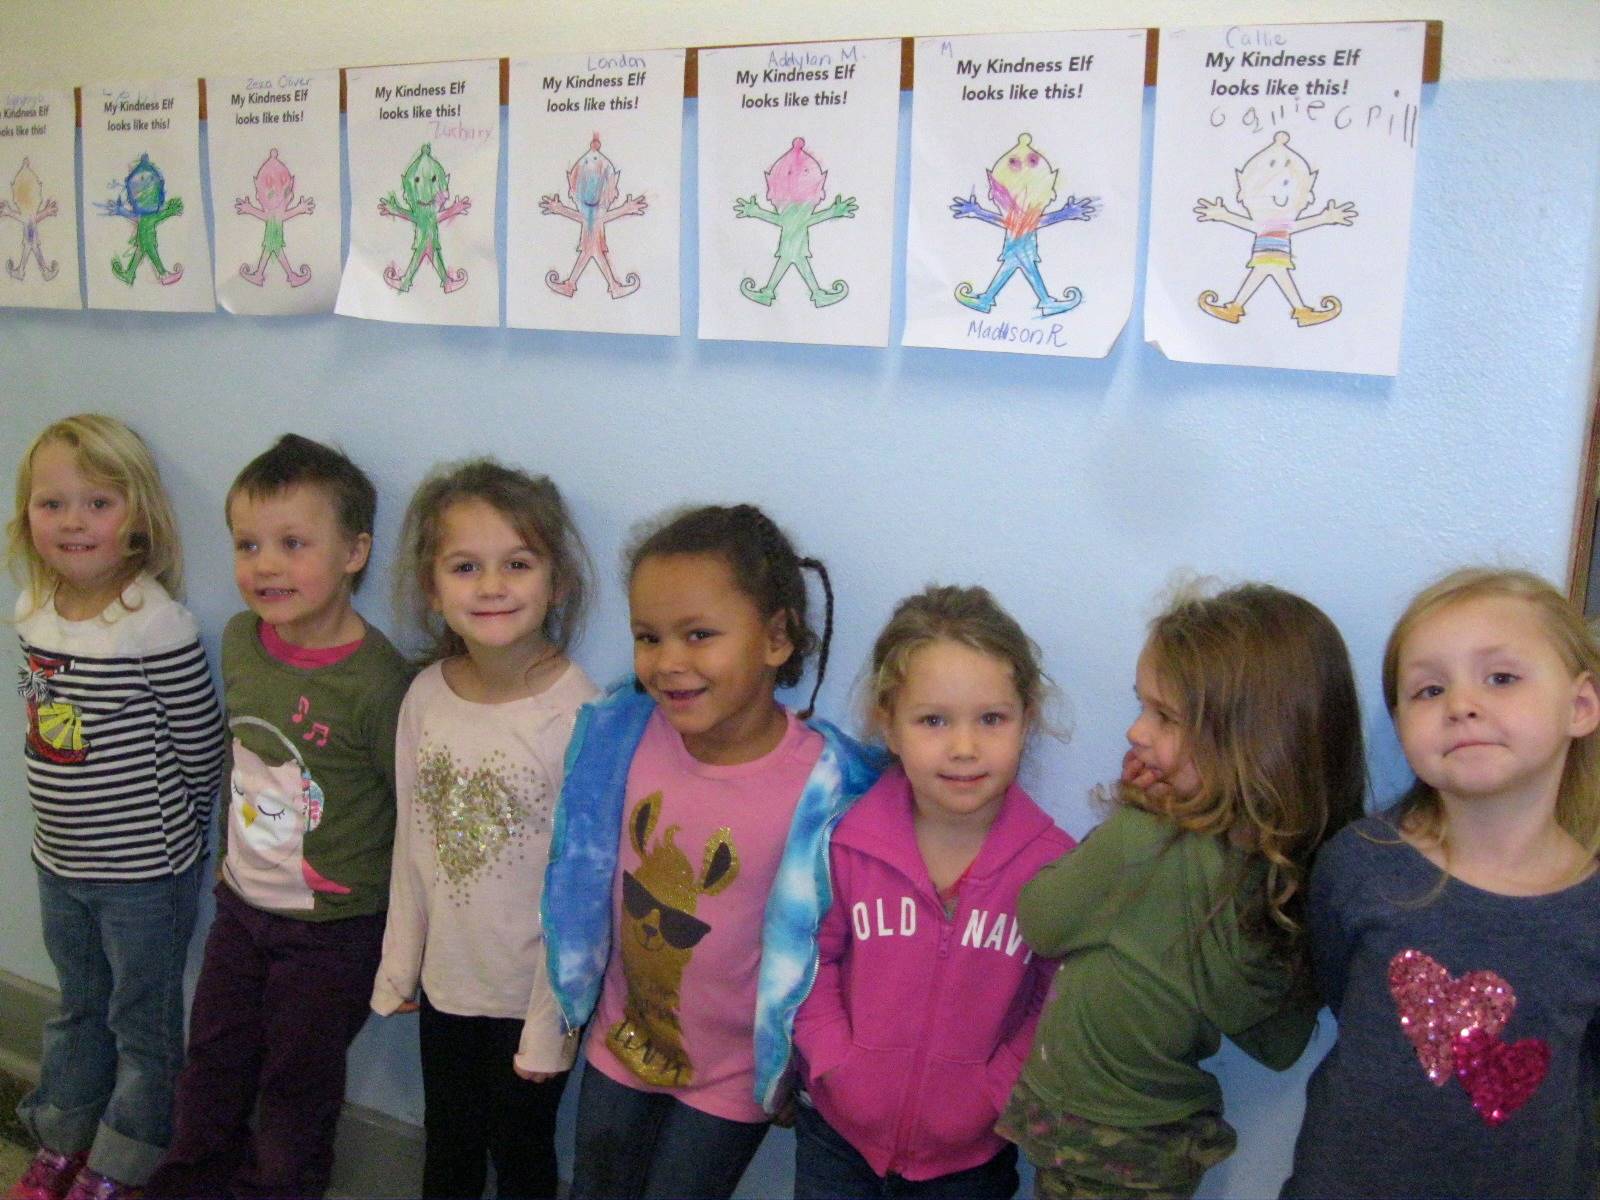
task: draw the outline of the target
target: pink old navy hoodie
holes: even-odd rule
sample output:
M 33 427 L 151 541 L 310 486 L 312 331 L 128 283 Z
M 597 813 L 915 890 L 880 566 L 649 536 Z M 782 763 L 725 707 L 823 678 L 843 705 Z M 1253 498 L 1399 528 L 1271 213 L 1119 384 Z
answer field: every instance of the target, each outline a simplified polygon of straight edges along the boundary
M 819 969 L 814 987 L 795 1018 L 795 1042 L 802 1059 L 802 1081 L 819 1114 L 863 1155 L 878 1174 L 922 1181 L 980 1165 L 1005 1147 L 992 1129 L 1021 1071 L 1058 962 L 1033 958 L 1016 925 L 1016 900 L 1024 883 L 1076 844 L 1013 782 L 981 849 L 960 886 L 953 915 L 947 917 L 915 842 L 912 791 L 903 772 L 895 766 L 838 822 L 830 852 L 834 898 L 819 931 Z

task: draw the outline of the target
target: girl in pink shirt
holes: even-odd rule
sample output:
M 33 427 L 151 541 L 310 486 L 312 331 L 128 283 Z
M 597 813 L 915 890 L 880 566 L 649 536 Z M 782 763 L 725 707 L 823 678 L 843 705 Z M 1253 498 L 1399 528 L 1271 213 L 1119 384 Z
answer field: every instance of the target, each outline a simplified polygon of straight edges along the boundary
M 1046 683 L 1035 644 L 983 588 L 934 587 L 901 603 L 873 647 L 868 718 L 898 761 L 836 826 L 830 853 L 834 897 L 819 933 L 820 970 L 794 1027 L 805 1089 L 797 1122 L 796 1199 L 882 1196 L 1010 1197 L 1017 1187 L 1016 1152 L 992 1129 L 1027 1056 L 1056 962 L 1032 957 L 1014 922 L 1022 884 L 1075 845 L 1015 782 L 1027 734 L 1038 718 Z
M 817 638 L 808 625 L 803 568 L 817 571 L 829 601 L 819 653 L 825 667 L 832 599 L 820 562 L 797 557 L 787 537 L 757 507 L 700 508 L 677 515 L 648 535 L 630 554 L 629 604 L 636 680 L 582 711 L 569 753 L 542 904 L 552 984 L 569 1028 L 588 1024 L 571 1197 L 709 1197 L 730 1195 L 788 1093 L 792 1016 L 816 976 L 815 934 L 827 896 L 827 830 L 876 777 L 880 761 L 823 721 L 805 721 L 778 702 L 774 688 L 796 684 Z

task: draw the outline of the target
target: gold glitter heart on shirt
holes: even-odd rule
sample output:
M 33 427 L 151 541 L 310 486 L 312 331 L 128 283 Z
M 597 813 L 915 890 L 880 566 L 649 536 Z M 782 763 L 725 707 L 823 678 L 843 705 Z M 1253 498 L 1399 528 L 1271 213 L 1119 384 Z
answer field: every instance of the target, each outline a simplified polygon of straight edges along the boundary
M 419 748 L 415 806 L 419 820 L 425 817 L 433 839 L 438 871 L 454 890 L 465 890 L 511 848 L 525 841 L 530 820 L 537 826 L 548 828 L 548 795 L 542 785 L 518 789 L 514 776 L 525 776 L 529 784 L 537 784 L 530 769 L 513 770 L 500 751 L 492 751 L 478 766 L 464 769 L 446 747 L 426 745 Z

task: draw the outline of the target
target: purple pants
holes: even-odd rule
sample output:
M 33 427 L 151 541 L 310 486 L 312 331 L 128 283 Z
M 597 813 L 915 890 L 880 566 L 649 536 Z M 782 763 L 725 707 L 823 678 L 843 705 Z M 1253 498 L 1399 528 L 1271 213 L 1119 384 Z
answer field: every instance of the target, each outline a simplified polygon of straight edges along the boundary
M 217 914 L 206 941 L 204 960 L 191 1011 L 187 1057 L 178 1081 L 172 1140 L 166 1155 L 146 1186 L 147 1197 L 321 1197 L 331 1174 L 334 1137 L 344 1093 L 347 1049 L 368 1016 L 372 986 L 380 958 L 385 919 L 384 913 L 318 922 L 279 916 L 251 907 L 223 884 L 216 886 Z

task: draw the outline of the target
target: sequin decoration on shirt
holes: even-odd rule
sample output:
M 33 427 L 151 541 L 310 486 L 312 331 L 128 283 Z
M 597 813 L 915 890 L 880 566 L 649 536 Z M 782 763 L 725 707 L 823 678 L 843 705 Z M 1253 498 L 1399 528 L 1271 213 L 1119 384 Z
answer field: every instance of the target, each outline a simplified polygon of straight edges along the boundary
M 551 827 L 551 798 L 548 783 L 529 766 L 512 765 L 501 751 L 491 751 L 476 768 L 462 768 L 447 747 L 425 744 L 419 750 L 415 807 L 419 824 L 430 825 L 439 872 L 449 884 L 453 902 L 465 903 L 471 884 L 505 854 L 522 854 L 529 834 L 547 832 Z

